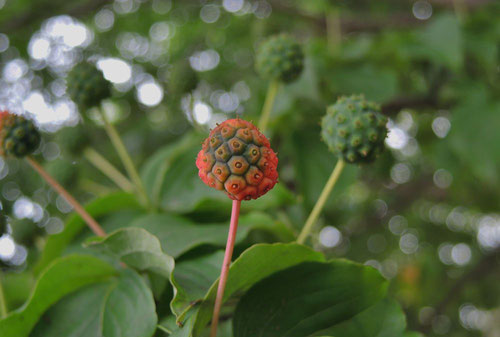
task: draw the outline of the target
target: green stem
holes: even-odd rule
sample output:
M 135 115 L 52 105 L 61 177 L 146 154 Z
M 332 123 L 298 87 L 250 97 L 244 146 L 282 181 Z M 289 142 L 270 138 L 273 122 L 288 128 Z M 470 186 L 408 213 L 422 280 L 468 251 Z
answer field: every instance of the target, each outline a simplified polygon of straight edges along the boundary
M 0 279 L 0 319 L 2 319 L 6 317 L 8 313 L 6 302 L 5 298 L 2 283 Z
M 269 83 L 268 90 L 266 96 L 265 102 L 262 111 L 258 125 L 261 132 L 264 133 L 267 127 L 267 126 L 273 106 L 280 83 L 279 81 L 274 80 Z
M 463 22 L 467 16 L 467 8 L 465 3 L 464 0 L 454 0 L 452 1 L 455 13 L 458 19 L 462 24 Z
M 326 14 L 327 36 L 328 46 L 330 53 L 334 54 L 337 50 L 340 45 L 341 39 L 341 33 L 340 18 L 339 9 L 333 8 Z
M 133 182 L 135 186 L 136 191 L 144 203 L 149 206 L 150 202 L 148 197 L 146 193 L 142 182 L 130 156 L 119 134 L 116 129 L 113 125 L 108 119 L 104 111 L 101 110 L 101 115 L 103 119 L 106 131 L 122 162 L 130 178 Z
M 100 154 L 95 150 L 89 147 L 84 150 L 83 153 L 84 157 L 94 166 L 98 169 L 124 191 L 130 192 L 134 190 L 134 185 L 117 169 L 108 161 Z
M 330 177 L 327 182 L 305 224 L 301 232 L 298 237 L 297 242 L 303 244 L 312 231 L 313 227 L 319 216 L 328 198 L 340 175 L 343 169 L 345 164 L 343 160 L 339 159 Z

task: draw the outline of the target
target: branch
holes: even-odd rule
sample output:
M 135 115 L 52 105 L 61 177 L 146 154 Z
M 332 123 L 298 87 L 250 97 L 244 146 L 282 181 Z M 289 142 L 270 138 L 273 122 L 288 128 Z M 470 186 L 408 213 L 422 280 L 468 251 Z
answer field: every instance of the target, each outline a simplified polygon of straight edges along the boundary
M 410 97 L 400 97 L 388 102 L 384 103 L 381 108 L 383 113 L 387 115 L 392 115 L 396 114 L 400 111 L 405 108 L 437 108 L 438 103 L 435 97 L 418 96 Z
M 455 282 L 448 292 L 444 297 L 435 307 L 436 308 L 433 317 L 436 317 L 443 313 L 450 302 L 455 299 L 467 283 L 476 281 L 484 277 L 489 273 L 498 269 L 499 261 L 497 260 L 500 255 L 500 246 L 487 255 L 484 256 L 475 267 L 471 269 Z M 421 327 L 420 331 L 426 333 L 430 330 L 432 318 L 427 324 Z

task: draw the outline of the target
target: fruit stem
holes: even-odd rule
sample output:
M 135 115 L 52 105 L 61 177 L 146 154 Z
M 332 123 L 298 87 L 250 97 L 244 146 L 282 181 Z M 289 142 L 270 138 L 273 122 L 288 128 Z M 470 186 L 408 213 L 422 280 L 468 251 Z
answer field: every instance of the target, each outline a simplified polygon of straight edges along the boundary
M 88 147 L 83 152 L 85 158 L 95 167 L 105 175 L 111 180 L 119 187 L 126 192 L 130 192 L 134 190 L 134 185 L 116 168 L 100 154 L 92 148 Z
M 220 276 L 219 280 L 217 293 L 214 308 L 212 320 L 210 337 L 216 337 L 219 318 L 220 312 L 222 305 L 224 292 L 227 280 L 229 269 L 234 248 L 235 241 L 237 230 L 239 215 L 240 211 L 241 201 L 233 200 L 232 207 L 232 211 L 230 224 L 224 259 Z
M 0 279 L 0 319 L 2 319 L 6 317 L 8 313 L 6 302 L 5 298 L 2 283 Z
M 275 80 L 270 81 L 265 100 L 258 125 L 259 129 L 263 134 L 266 130 L 267 126 L 273 106 L 276 96 L 278 90 L 280 85 L 280 81 Z
M 146 205 L 150 206 L 150 202 L 148 197 L 145 191 L 142 181 L 128 152 L 120 136 L 113 124 L 108 120 L 105 111 L 100 110 L 105 127 L 106 131 L 122 162 L 129 176 L 134 183 L 136 192 L 139 194 L 142 200 Z
M 346 163 L 341 159 L 339 159 L 334 169 L 321 193 L 301 232 L 298 237 L 297 242 L 303 244 L 308 236 L 312 230 L 314 225 L 318 218 L 327 200 L 341 173 Z
M 53 178 L 31 157 L 27 156 L 25 158 L 27 162 L 31 165 L 34 170 L 38 172 L 41 177 L 69 203 L 82 218 L 86 222 L 88 226 L 96 235 L 101 237 L 106 236 L 105 232 L 102 228 L 84 208 L 72 195 L 68 192 Z

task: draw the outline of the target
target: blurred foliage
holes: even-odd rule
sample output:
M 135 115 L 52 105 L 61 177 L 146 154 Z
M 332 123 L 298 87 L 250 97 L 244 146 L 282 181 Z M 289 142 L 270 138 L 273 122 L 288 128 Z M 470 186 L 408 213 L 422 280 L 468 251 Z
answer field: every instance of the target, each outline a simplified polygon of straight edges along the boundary
M 259 118 L 268 85 L 255 71 L 255 51 L 266 37 L 285 32 L 301 44 L 305 55 L 304 71 L 297 81 L 283 86 L 278 93 L 267 134 L 279 158 L 280 184 L 262 199 L 242 203 L 243 215 L 235 253 L 237 261 L 258 260 L 265 269 L 266 256 L 255 243 L 293 242 L 337 161 L 320 138 L 320 119 L 339 95 L 360 94 L 382 105 L 382 112 L 390 118 L 386 152 L 370 166 L 347 166 L 325 208 L 310 244 L 328 258 L 342 257 L 375 267 L 390 281 L 388 295 L 398 301 L 406 315 L 407 329 L 421 331 L 427 336 L 498 336 L 500 315 L 500 247 L 500 63 L 500 5 L 496 0 L 368 1 L 229 0 L 219 1 L 123 0 L 8 0 L 0 2 L 0 101 L 3 107 L 32 115 L 45 133 L 35 156 L 79 200 L 90 203 L 88 209 L 109 233 L 124 227 L 141 227 L 159 239 L 162 253 L 174 257 L 182 289 L 192 290 L 189 300 L 214 296 L 208 288 L 215 278 L 210 263 L 219 266 L 231 204 L 225 195 L 205 186 L 198 177 L 194 162 L 201 142 L 215 123 L 236 116 L 255 121 Z M 63 199 L 59 197 L 21 160 L 0 158 L 0 209 L 7 217 L 7 233 L 0 240 L 0 276 L 9 310 L 17 309 L 26 302 L 38 276 L 51 277 L 48 266 L 57 267 L 58 257 L 72 253 L 91 254 L 113 264 L 117 259 L 81 246 L 92 235 Z M 155 209 L 153 214 L 139 205 L 134 196 L 122 192 L 81 154 L 91 146 L 123 173 L 122 165 L 106 136 L 96 108 L 78 112 L 66 94 L 66 74 L 77 64 L 90 59 L 107 73 L 105 59 L 126 61 L 126 66 L 109 73 L 114 95 L 99 107 L 113 121 L 138 167 Z M 169 330 L 176 337 L 187 330 L 178 328 L 168 305 L 174 294 L 165 279 L 126 271 L 73 292 L 46 312 L 38 312 L 34 336 L 65 336 L 79 307 L 93 307 L 99 315 L 109 314 L 109 306 L 96 301 L 109 292 L 120 307 L 119 285 L 133 284 L 136 303 L 144 308 L 144 322 L 136 329 L 147 335 L 155 326 L 149 314 L 154 304 L 146 294 L 152 287 L 162 336 Z M 380 322 L 392 316 L 393 336 L 401 336 L 405 327 L 402 310 L 391 300 L 385 300 L 365 311 L 352 314 L 346 322 L 365 322 L 374 336 L 384 328 Z M 238 293 L 265 293 L 260 280 L 271 283 L 288 274 L 293 279 L 294 266 L 302 262 L 328 264 L 312 256 L 277 267 L 261 278 L 256 277 Z M 186 329 L 200 329 L 194 318 L 207 322 L 207 310 L 203 305 L 186 318 Z M 244 296 L 234 315 L 238 327 L 243 314 L 260 304 Z M 356 335 L 348 323 L 327 326 L 330 333 Z M 231 332 L 231 324 L 222 324 L 221 333 L 242 336 L 254 327 Z M 87 335 L 108 330 L 114 327 L 89 325 Z M 389 316 L 375 320 L 368 310 L 378 308 Z M 68 322 L 69 326 L 52 326 L 52 320 Z M 158 101 L 153 95 L 159 87 L 162 95 Z M 205 276 L 202 286 L 192 281 Z M 124 316 L 120 324 L 134 324 Z M 192 273 L 200 267 L 202 277 Z M 96 317 L 87 315 L 85 323 Z

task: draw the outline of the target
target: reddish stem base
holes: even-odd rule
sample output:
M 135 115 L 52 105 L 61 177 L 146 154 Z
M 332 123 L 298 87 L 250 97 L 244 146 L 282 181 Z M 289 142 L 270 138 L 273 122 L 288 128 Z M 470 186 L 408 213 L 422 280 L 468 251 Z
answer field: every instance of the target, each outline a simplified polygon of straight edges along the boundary
M 241 202 L 242 201 L 233 200 L 232 209 L 231 219 L 228 237 L 226 247 L 225 254 L 220 277 L 219 280 L 218 287 L 214 309 L 213 314 L 210 337 L 216 337 L 219 318 L 222 305 L 224 292 L 227 280 L 230 265 L 234 247 L 238 224 Z

